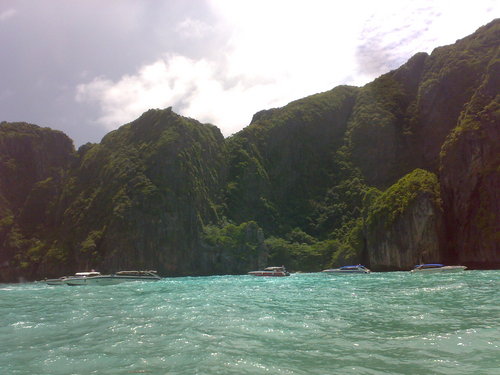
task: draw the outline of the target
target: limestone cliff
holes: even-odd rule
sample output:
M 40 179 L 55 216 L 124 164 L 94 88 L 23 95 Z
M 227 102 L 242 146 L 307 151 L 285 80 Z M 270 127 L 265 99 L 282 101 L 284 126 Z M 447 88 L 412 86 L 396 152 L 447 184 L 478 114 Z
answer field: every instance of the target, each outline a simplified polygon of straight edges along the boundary
M 442 212 L 434 205 L 433 198 L 424 194 L 417 197 L 394 222 L 389 224 L 383 221 L 371 227 L 367 234 L 366 242 L 368 257 L 368 264 L 375 270 L 407 270 L 420 263 L 425 262 L 429 263 L 442 261 L 443 257 L 440 251 L 440 231 L 442 227 Z
M 354 87 L 341 86 L 332 90 L 295 101 L 283 107 L 257 113 L 249 126 L 227 140 L 229 149 L 229 170 L 227 196 L 228 217 L 237 222 L 255 220 L 269 233 L 275 233 L 295 227 L 306 225 L 308 216 L 314 208 L 311 201 L 320 198 L 332 183 L 336 183 L 335 172 L 337 161 L 334 154 L 342 145 L 348 119 L 351 114 L 358 89 Z
M 441 153 L 441 186 L 446 216 L 447 253 L 456 258 L 459 262 L 475 266 L 500 267 L 500 97 L 498 90 L 500 83 L 500 54 L 490 64 L 483 77 L 483 82 L 464 111 L 454 131 L 449 135 Z
M 70 205 L 66 208 L 61 225 L 61 234 L 58 247 L 72 270 L 95 268 L 105 272 L 131 268 L 156 269 L 162 274 L 179 275 L 209 273 L 210 266 L 200 264 L 199 243 L 203 224 L 217 221 L 217 206 L 220 202 L 220 188 L 225 179 L 224 148 L 223 137 L 216 127 L 177 115 L 170 108 L 165 110 L 150 110 L 136 120 L 107 135 L 100 144 L 88 146 L 81 150 L 79 163 L 65 192 Z
M 5 199 L 5 203 L 14 213 L 22 207 L 35 184 L 48 178 L 57 178 L 62 170 L 67 169 L 72 161 L 74 149 L 72 141 L 62 132 L 25 123 L 13 123 L 1 122 L 0 127 L 0 193 Z
M 408 269 L 420 262 L 464 263 L 473 267 L 499 267 L 500 126 L 499 69 L 500 20 L 496 20 L 450 46 L 438 47 L 430 54 L 418 53 L 405 64 L 360 88 L 343 86 L 289 103 L 284 107 L 256 112 L 249 126 L 225 140 L 217 127 L 178 115 L 170 109 L 148 111 L 139 118 L 106 135 L 99 144 L 86 144 L 75 153 L 70 139 L 62 133 L 23 123 L 0 123 L 0 265 L 0 281 L 15 281 L 19 275 L 28 279 L 60 275 L 91 268 L 105 272 L 128 268 L 155 268 L 164 276 L 239 273 L 265 266 L 267 262 L 289 265 L 296 270 L 316 271 L 348 262 L 365 262 L 375 270 Z
M 485 73 L 491 61 L 496 58 L 500 37 L 500 20 L 495 20 L 471 35 L 459 40 L 454 44 L 437 48 L 429 55 L 422 53 L 416 55 L 400 68 L 383 75 L 362 88 L 357 98 L 349 123 L 347 135 L 352 152 L 352 160 L 362 172 L 368 184 L 383 188 L 390 186 L 402 176 L 416 168 L 421 168 L 437 173 L 439 169 L 440 150 L 449 133 L 456 127 L 461 114 L 482 82 Z
M 365 236 L 367 255 L 367 263 L 375 270 L 408 270 L 418 263 L 443 261 L 443 257 L 440 250 L 443 221 L 439 195 L 439 188 L 437 177 L 429 172 L 417 169 L 400 180 L 376 199 L 371 206 L 365 225 Z
M 64 185 L 64 179 L 74 160 L 74 148 L 71 140 L 61 132 L 25 123 L 12 123 L 2 122 L 0 126 L 0 280 L 17 280 L 21 278 L 30 278 L 35 274 L 42 255 L 46 250 L 44 241 L 51 242 L 56 234 L 55 219 L 58 214 L 57 203 Z

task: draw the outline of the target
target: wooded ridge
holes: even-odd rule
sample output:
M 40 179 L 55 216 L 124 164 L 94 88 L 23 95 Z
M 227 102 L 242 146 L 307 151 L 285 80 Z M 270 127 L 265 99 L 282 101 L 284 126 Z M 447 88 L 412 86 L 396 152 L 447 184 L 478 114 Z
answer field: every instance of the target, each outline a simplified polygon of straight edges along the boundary
M 1 122 L 0 127 L 0 282 L 9 282 L 59 276 L 93 268 L 105 273 L 126 269 L 156 269 L 162 276 L 240 274 L 269 265 L 284 265 L 294 271 L 314 271 L 350 263 L 362 263 L 374 270 L 406 270 L 421 262 L 459 263 L 474 268 L 498 268 L 500 264 L 500 91 L 500 20 L 496 20 L 452 45 L 436 48 L 431 54 L 419 53 L 402 66 L 361 87 L 342 86 L 289 103 L 284 107 L 256 112 L 249 126 L 225 140 L 217 127 L 178 115 L 171 108 L 148 111 L 134 121 L 106 135 L 99 144 L 85 144 L 75 151 L 72 140 L 61 132 L 31 124 Z

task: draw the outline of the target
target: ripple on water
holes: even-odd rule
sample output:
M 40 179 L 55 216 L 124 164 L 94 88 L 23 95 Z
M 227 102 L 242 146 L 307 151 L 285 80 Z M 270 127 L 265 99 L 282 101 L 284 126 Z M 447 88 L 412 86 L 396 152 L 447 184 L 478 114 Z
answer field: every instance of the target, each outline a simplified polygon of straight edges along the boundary
M 471 271 L 456 275 L 416 275 L 400 272 L 365 275 L 339 276 L 319 274 L 297 274 L 287 278 L 272 279 L 241 276 L 170 278 L 154 283 L 133 283 L 107 287 L 49 287 L 39 284 L 5 285 L 0 288 L 0 369 L 7 374 L 206 374 L 259 374 L 267 372 L 282 374 L 323 374 L 328 373 L 365 374 L 468 374 L 473 373 L 494 374 L 500 365 L 498 342 L 500 317 L 498 271 Z

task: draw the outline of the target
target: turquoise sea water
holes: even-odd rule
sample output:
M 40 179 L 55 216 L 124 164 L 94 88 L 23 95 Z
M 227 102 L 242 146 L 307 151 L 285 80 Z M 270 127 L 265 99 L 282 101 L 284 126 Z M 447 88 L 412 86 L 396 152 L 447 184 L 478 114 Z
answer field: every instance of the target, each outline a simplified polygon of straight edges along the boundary
M 0 374 L 56 375 L 61 374 L 379 374 L 498 374 L 500 366 L 500 271 L 467 271 L 455 274 L 414 275 L 406 272 L 380 273 L 360 275 L 295 274 L 285 278 L 265 278 L 242 276 L 167 278 L 155 283 L 131 283 L 114 286 L 89 287 L 48 286 L 39 283 L 17 284 L 0 284 Z

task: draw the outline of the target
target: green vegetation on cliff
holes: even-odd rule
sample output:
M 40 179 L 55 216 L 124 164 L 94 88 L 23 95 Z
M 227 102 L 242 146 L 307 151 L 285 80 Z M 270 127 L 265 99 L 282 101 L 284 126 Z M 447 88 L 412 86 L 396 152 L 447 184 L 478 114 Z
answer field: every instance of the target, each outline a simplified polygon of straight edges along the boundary
M 106 135 L 100 143 L 83 145 L 76 153 L 70 139 L 60 132 L 24 123 L 0 123 L 0 280 L 16 280 L 19 275 L 30 279 L 95 268 L 104 272 L 127 268 L 154 268 L 164 275 L 200 275 L 244 272 L 269 265 L 285 265 L 291 270 L 318 271 L 326 267 L 362 262 L 379 269 L 405 269 L 421 259 L 429 258 L 483 265 L 500 264 L 498 245 L 499 184 L 500 62 L 498 51 L 500 20 L 496 20 L 455 44 L 415 55 L 407 63 L 360 88 L 344 86 L 292 102 L 286 106 L 256 113 L 248 127 L 225 140 L 217 127 L 175 114 L 171 109 L 148 111 L 136 120 Z
M 498 194 L 500 182 L 500 96 L 498 88 L 500 87 L 500 53 L 499 49 L 492 59 L 482 77 L 482 82 L 463 111 L 456 126 L 448 136 L 442 147 L 440 155 L 440 167 L 446 219 L 450 232 L 454 233 L 446 250 L 452 256 L 459 257 L 473 264 L 484 262 L 499 266 L 500 260 L 494 255 L 500 253 L 500 233 L 498 225 L 500 221 L 500 204 Z M 500 27 L 496 27 L 496 40 L 500 39 Z
M 293 102 L 282 108 L 257 113 L 248 127 L 227 140 L 229 155 L 229 183 L 227 193 L 228 219 L 238 221 L 255 220 L 269 233 L 282 235 L 296 227 L 305 227 L 314 208 L 311 201 L 321 199 L 326 189 L 335 184 L 336 175 L 332 174 L 336 160 L 335 153 L 342 144 L 346 127 L 358 89 L 353 87 L 342 86 L 330 91 L 312 96 Z
M 227 224 L 221 226 L 211 225 L 204 226 L 202 236 L 203 246 L 206 250 L 204 256 L 206 262 L 211 264 L 211 273 L 220 274 L 240 274 L 248 272 L 251 269 L 258 269 L 266 266 L 267 256 L 267 249 L 264 243 L 264 235 L 262 230 L 255 222 L 251 221 L 239 225 Z
M 408 207 L 422 194 L 428 195 L 437 207 L 441 207 L 441 201 L 439 187 L 439 183 L 436 175 L 430 172 L 421 169 L 417 169 L 402 178 L 376 198 L 372 202 L 368 209 L 367 222 L 368 226 L 373 225 L 378 222 L 383 222 L 387 226 L 391 225 L 400 215 L 407 211 Z
M 13 123 L 1 122 L 0 127 L 0 279 L 16 279 L 20 277 L 32 277 L 43 270 L 38 270 L 41 260 L 59 234 L 56 222 L 59 214 L 58 207 L 60 196 L 64 186 L 65 177 L 74 160 L 74 149 L 72 141 L 61 132 L 25 123 Z
M 225 168 L 223 162 L 225 155 L 223 137 L 218 129 L 178 115 L 167 109 L 148 111 L 135 121 L 107 135 L 99 145 L 86 146 L 80 153 L 80 160 L 67 191 L 69 205 L 65 211 L 62 223 L 63 235 L 61 246 L 68 252 L 76 267 L 98 267 L 111 270 L 122 268 L 156 268 L 163 273 L 184 274 L 197 272 L 196 246 L 203 224 L 219 221 L 217 209 L 221 198 L 221 183 L 224 179 Z M 98 256 L 87 250 L 90 244 L 96 246 Z
M 347 135 L 348 143 L 353 163 L 359 168 L 369 184 L 379 187 L 387 187 L 398 179 L 402 174 L 407 173 L 419 165 L 419 157 L 415 158 L 416 141 L 415 136 L 418 117 L 416 100 L 419 80 L 428 57 L 426 54 L 417 54 L 399 69 L 386 74 L 362 88 L 357 98 L 349 124 Z

